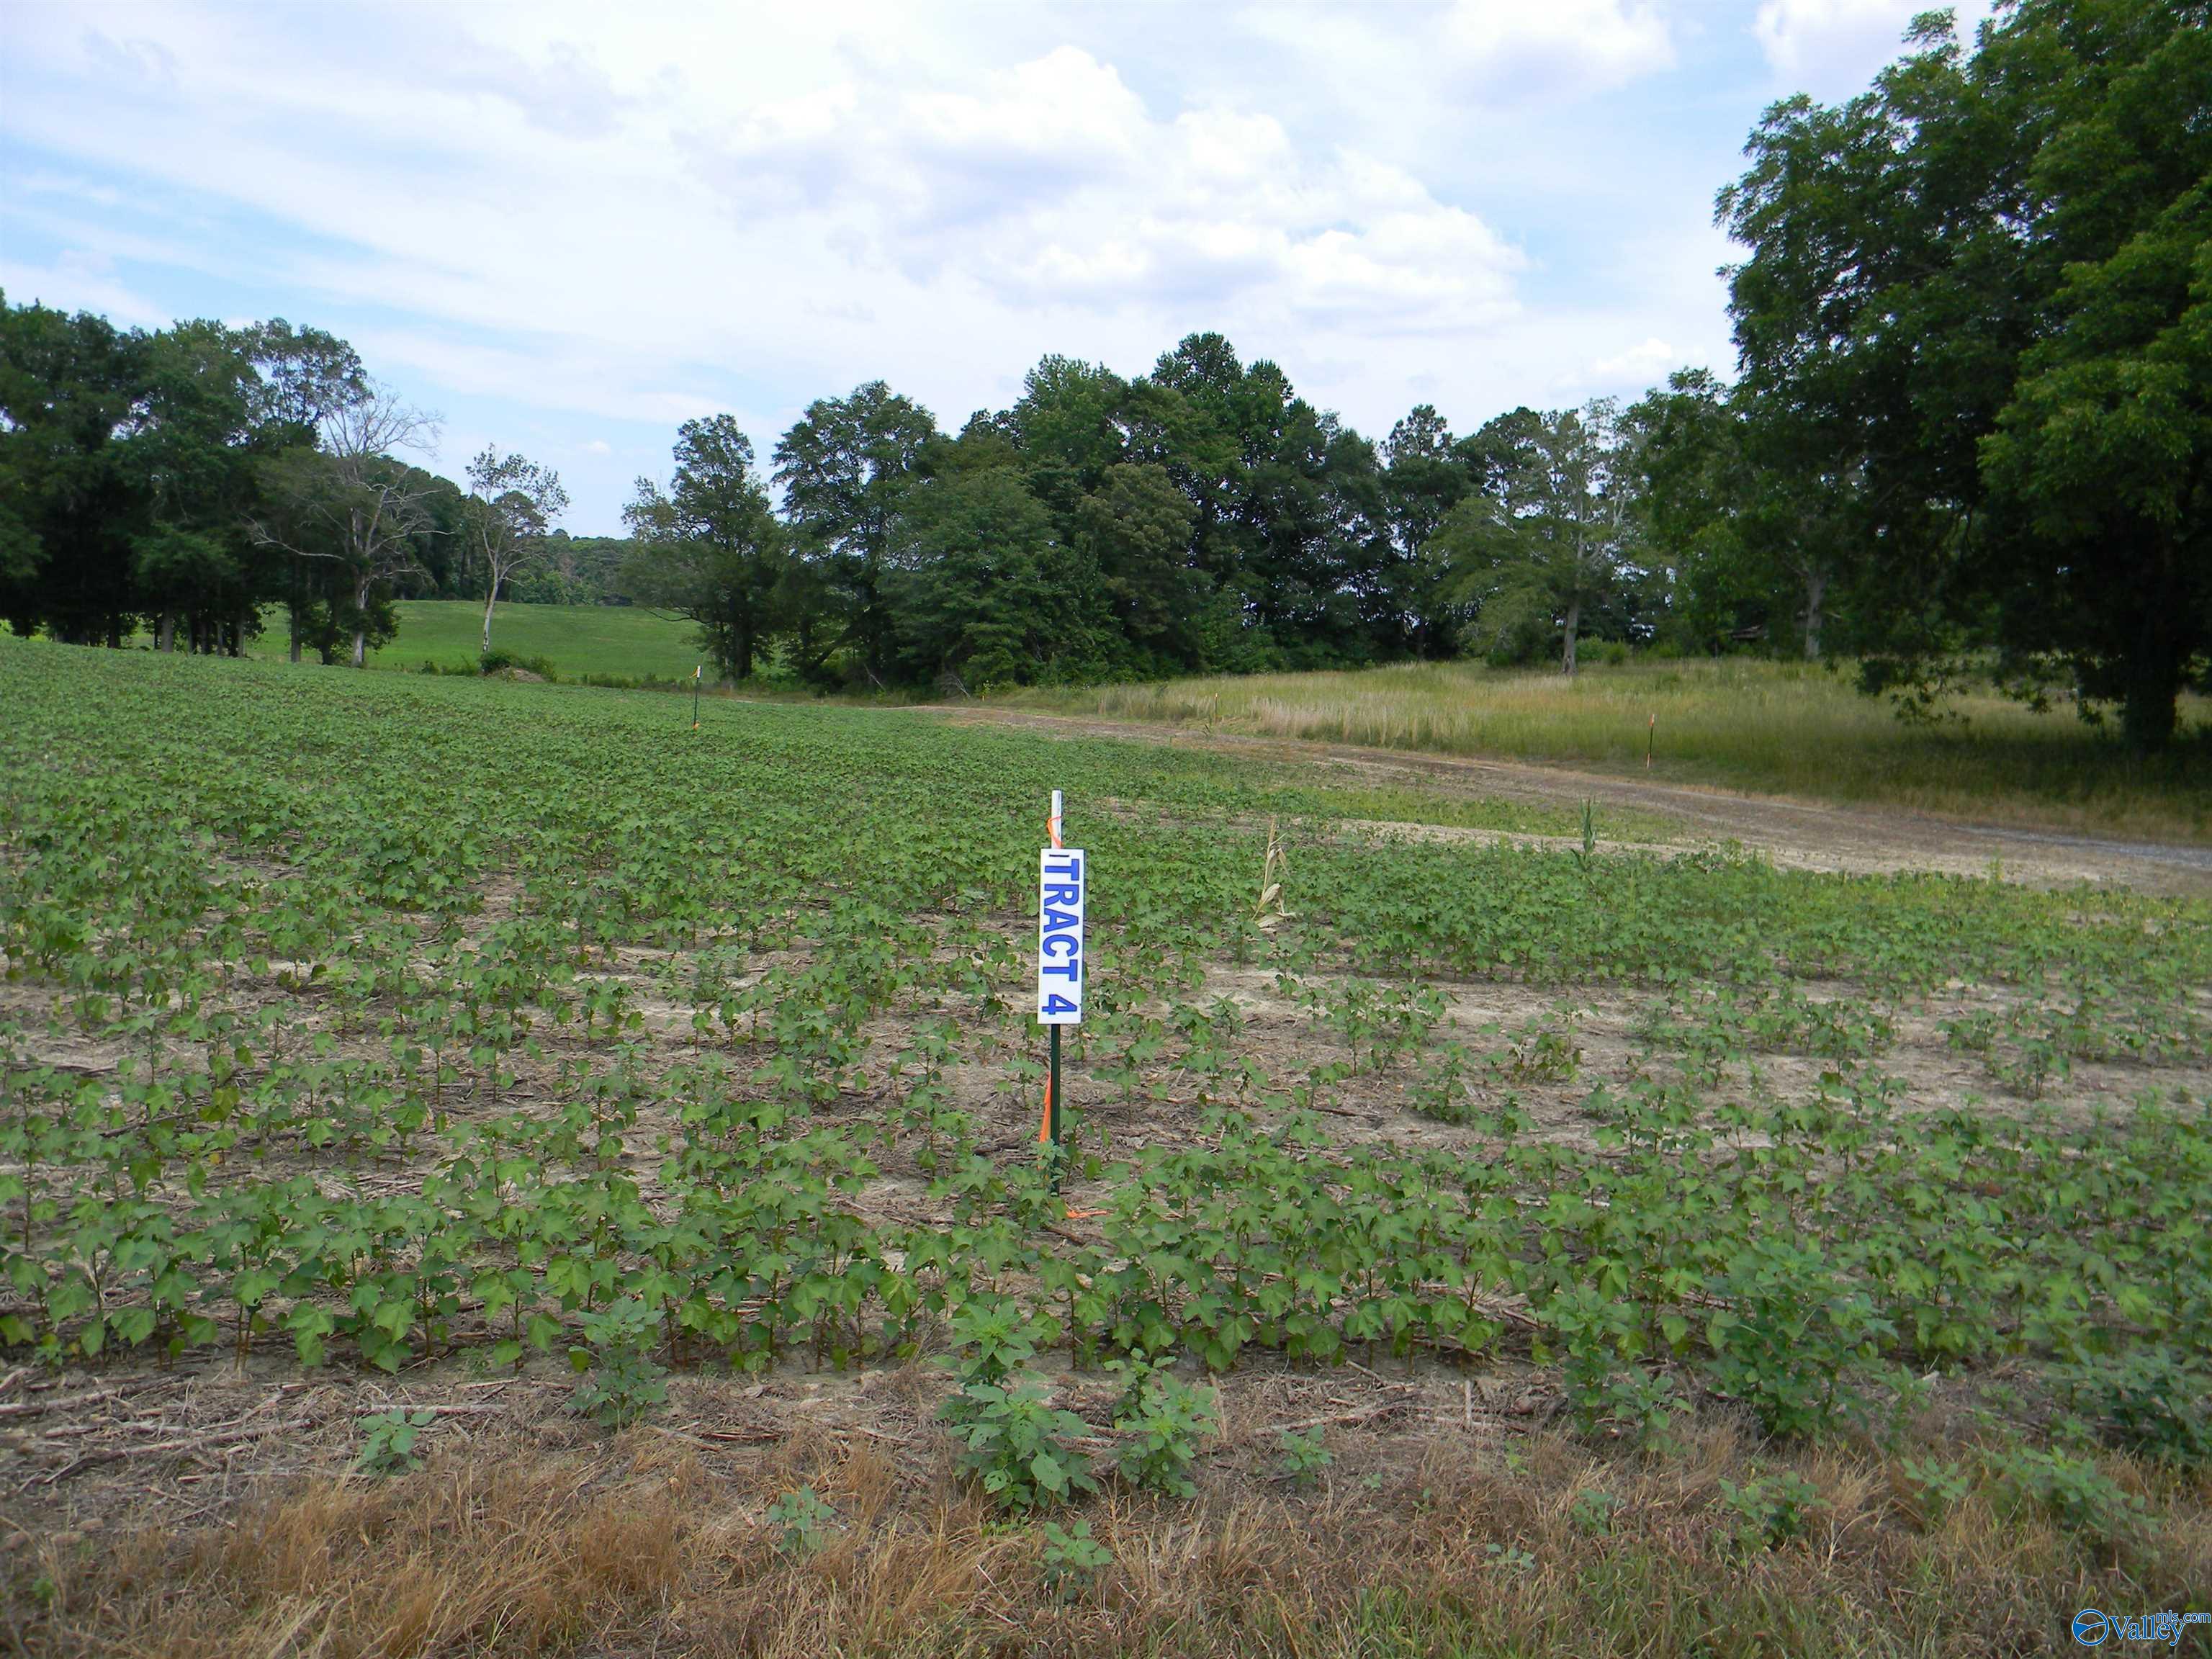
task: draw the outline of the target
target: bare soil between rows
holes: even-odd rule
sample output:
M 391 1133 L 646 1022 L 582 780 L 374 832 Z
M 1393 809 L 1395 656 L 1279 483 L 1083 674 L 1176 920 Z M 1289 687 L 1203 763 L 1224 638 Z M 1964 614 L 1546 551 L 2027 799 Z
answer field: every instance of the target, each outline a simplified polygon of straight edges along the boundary
M 422 1356 L 393 1376 L 343 1362 L 302 1373 L 281 1334 L 257 1334 L 245 1355 L 204 1348 L 168 1363 L 152 1352 L 113 1352 L 49 1371 L 32 1362 L 0 1369 L 0 1485 L 10 1524 L 0 1531 L 0 1557 L 54 1536 L 116 1539 L 148 1522 L 193 1525 L 299 1478 L 343 1475 L 365 1413 L 403 1407 L 437 1415 L 428 1443 L 454 1451 L 520 1443 L 567 1455 L 598 1443 L 595 1432 L 562 1410 L 574 1381 L 559 1351 L 507 1374 L 489 1373 L 480 1355 L 488 1336 L 464 1315 L 459 1346 Z M 1218 1380 L 1224 1431 L 1209 1452 L 1240 1486 L 1267 1481 L 1268 1449 L 1284 1429 L 1320 1424 L 1375 1443 L 1446 1439 L 1489 1447 L 1553 1422 L 1564 1403 L 1555 1380 L 1509 1347 L 1468 1364 L 1425 1352 L 1318 1370 L 1253 1352 Z M 714 1468 L 793 1438 L 848 1449 L 866 1443 L 917 1480 L 947 1479 L 949 1447 L 930 1419 L 949 1379 L 927 1363 L 874 1362 L 848 1371 L 817 1371 L 795 1351 L 764 1376 L 688 1368 L 674 1379 L 672 1409 L 641 1432 L 690 1449 Z M 1499 1051 L 1540 1025 L 1561 1032 L 1574 1053 L 1565 1075 L 1476 1079 L 1478 1095 L 1510 1094 L 1538 1138 L 1589 1147 L 1597 1121 L 1584 1103 L 1598 1085 L 1621 1086 L 1657 1057 L 1637 1027 L 1659 998 L 1642 988 L 1439 981 L 1444 1012 L 1431 1038 Z M 1416 1059 L 1362 1057 L 1264 967 L 1215 962 L 1192 997 L 1237 1009 L 1235 1048 L 1284 1085 L 1327 1065 L 1352 1065 L 1317 1102 L 1334 1140 L 1489 1154 L 1484 1133 L 1422 1115 L 1407 1098 Z M 1187 1085 L 1173 1052 L 1129 1079 L 1106 1075 L 1109 1055 L 1078 1036 L 1066 1066 L 1081 1144 L 1132 1153 L 1200 1146 L 1205 1097 Z M 2027 1114 L 2036 1103 L 2009 1093 L 1944 1037 L 1941 1019 L 2008 1000 L 1990 988 L 1957 988 L 1893 1008 L 1895 1040 L 1874 1063 L 1904 1085 L 1909 1109 Z M 1022 1157 L 1036 1134 L 1034 1096 L 1005 1086 L 1022 1032 L 1009 1015 L 944 1070 L 946 1098 L 972 1119 L 977 1147 L 998 1159 Z M 690 953 L 623 946 L 598 977 L 623 980 L 644 1022 L 637 1035 L 662 1065 L 693 1051 L 690 1008 L 666 995 Z M 2212 1090 L 2212 1069 L 2126 1063 L 2080 1065 L 2040 1104 L 2074 1124 L 2148 1089 Z M 118 1078 L 133 1061 L 119 1044 L 68 1030 L 52 988 L 10 986 L 0 1008 L 47 1032 L 31 1045 L 33 1060 L 88 1079 Z M 471 1089 L 452 1103 L 456 1118 L 507 1110 L 550 1114 L 562 1101 L 559 1063 L 595 1054 L 573 1030 L 547 1027 L 541 1057 L 515 1060 L 514 1085 L 489 1102 Z M 911 1146 L 876 1149 L 877 1175 L 853 1201 L 873 1224 L 928 1224 L 939 1212 Z M 1792 1053 L 1746 1053 L 1728 1071 L 1727 1092 L 1792 1097 L 1814 1089 L 1825 1062 Z M 815 1114 L 823 1126 L 872 1122 L 892 1109 L 888 1082 L 863 1074 Z M 416 1190 L 430 1168 L 428 1149 L 330 1174 L 366 1190 Z M 1053 1354 L 1047 1366 L 1078 1413 L 1102 1425 L 1112 1386 Z M 654 1143 L 677 1127 L 658 1105 L 641 1118 L 623 1161 L 659 1201 Z M 339 1053 L 367 1059 L 382 1041 L 362 1027 L 339 1036 L 320 995 L 290 996 Z M 864 1026 L 872 1072 L 908 1037 L 917 1010 L 887 1010 Z M 1827 981 L 1808 988 L 1818 999 L 1856 997 L 1857 987 Z M 1078 1176 L 1068 1195 L 1078 1206 L 1105 1194 Z M 1282 1109 L 1243 1097 L 1237 1103 L 1266 1119 Z

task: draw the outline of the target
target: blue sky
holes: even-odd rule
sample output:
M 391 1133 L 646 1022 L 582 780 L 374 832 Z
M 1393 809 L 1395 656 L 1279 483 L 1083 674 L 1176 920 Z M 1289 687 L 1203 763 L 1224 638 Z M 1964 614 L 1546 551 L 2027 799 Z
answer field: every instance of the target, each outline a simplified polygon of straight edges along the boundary
M 1863 88 L 1924 0 L 1476 0 L 1373 5 L 390 5 L 0 3 L 0 289 L 149 327 L 180 316 L 284 317 L 342 333 L 404 398 L 444 417 L 437 465 L 451 477 L 488 440 L 558 467 L 573 493 L 572 532 L 611 533 L 638 474 L 664 475 L 678 421 L 730 410 L 763 453 L 808 401 L 881 376 L 956 428 L 973 409 L 1009 403 L 1036 357 L 1057 350 L 1137 374 L 1186 332 L 1216 328 L 1375 438 L 1422 400 L 1467 431 L 1501 409 L 1638 392 L 1676 366 L 1731 364 L 1711 203 L 1762 108 L 1796 89 L 1832 100 Z

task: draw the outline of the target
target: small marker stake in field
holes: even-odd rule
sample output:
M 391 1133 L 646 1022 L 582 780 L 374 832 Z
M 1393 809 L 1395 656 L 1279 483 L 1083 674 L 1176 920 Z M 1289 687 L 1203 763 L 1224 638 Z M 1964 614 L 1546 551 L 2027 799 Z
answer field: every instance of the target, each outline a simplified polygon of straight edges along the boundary
M 699 702 L 702 668 L 702 665 L 695 665 L 695 696 L 693 717 L 691 726 L 692 732 L 696 732 L 699 726 Z
M 1050 1146 L 1054 1155 L 1053 1188 L 1057 1193 L 1060 1182 L 1060 1029 L 1081 1024 L 1085 987 L 1084 921 L 1087 881 L 1087 854 L 1080 849 L 1065 848 L 1062 838 L 1062 793 L 1053 791 L 1048 825 L 1049 845 L 1041 851 L 1039 942 L 1036 986 L 1036 1018 L 1049 1032 L 1049 1067 L 1039 1143 Z
M 1653 753 L 1656 744 L 1656 711 L 1650 714 L 1647 732 L 1647 756 L 1646 760 L 1647 770 L 1651 769 Z

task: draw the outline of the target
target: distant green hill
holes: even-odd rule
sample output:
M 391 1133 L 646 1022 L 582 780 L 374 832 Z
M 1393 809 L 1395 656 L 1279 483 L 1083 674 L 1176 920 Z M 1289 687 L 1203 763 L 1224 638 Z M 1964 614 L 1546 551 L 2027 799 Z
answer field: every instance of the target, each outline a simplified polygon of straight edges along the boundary
M 621 606 L 531 605 L 503 602 L 494 613 L 493 646 L 522 658 L 544 658 L 563 680 L 596 675 L 634 680 L 687 678 L 701 659 L 691 623 L 641 609 Z M 398 603 L 398 632 L 392 642 L 369 655 L 371 667 L 416 671 L 428 660 L 443 669 L 475 667 L 481 647 L 483 606 L 477 600 L 419 600 Z M 282 658 L 289 648 L 282 608 L 270 611 L 263 635 L 251 647 L 255 658 Z

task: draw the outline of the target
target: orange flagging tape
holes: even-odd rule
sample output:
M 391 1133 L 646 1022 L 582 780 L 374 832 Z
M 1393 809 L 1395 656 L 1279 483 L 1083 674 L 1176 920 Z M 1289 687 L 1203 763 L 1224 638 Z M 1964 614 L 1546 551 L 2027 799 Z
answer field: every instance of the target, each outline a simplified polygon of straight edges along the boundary
M 1044 1101 L 1038 1139 L 1040 1144 L 1049 1143 L 1051 1136 L 1052 1091 L 1050 1084 L 1048 1080 L 1044 1092 Z

